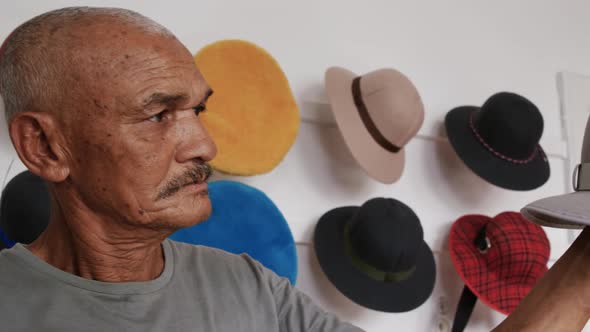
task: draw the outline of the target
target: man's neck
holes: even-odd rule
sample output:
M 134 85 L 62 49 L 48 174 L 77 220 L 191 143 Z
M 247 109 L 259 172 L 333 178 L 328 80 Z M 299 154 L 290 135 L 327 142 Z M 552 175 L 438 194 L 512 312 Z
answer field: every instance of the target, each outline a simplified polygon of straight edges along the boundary
M 106 282 L 117 282 L 148 281 L 157 278 L 162 272 L 164 268 L 164 257 L 161 243 L 166 236 L 157 233 L 153 230 L 136 229 L 112 222 L 106 222 L 94 216 L 79 214 L 71 215 L 69 220 L 64 217 L 64 213 L 53 213 L 47 229 L 32 243 L 27 247 L 32 253 L 49 264 L 66 272 L 88 279 Z

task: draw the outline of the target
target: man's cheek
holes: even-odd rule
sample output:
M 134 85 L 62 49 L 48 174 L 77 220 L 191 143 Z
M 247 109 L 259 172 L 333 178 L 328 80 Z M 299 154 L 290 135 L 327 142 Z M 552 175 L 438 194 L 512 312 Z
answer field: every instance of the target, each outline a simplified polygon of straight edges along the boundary
M 163 161 L 160 160 L 161 156 L 156 153 L 148 153 L 144 155 L 143 162 L 144 163 L 149 166 L 156 166 Z
M 153 158 L 148 161 L 144 160 L 139 163 L 133 164 L 133 166 L 128 168 L 127 173 L 127 178 L 131 182 L 131 186 L 137 194 L 141 195 L 142 200 L 153 199 L 165 184 L 166 177 L 168 173 L 167 171 L 167 167 L 163 166 L 156 158 Z

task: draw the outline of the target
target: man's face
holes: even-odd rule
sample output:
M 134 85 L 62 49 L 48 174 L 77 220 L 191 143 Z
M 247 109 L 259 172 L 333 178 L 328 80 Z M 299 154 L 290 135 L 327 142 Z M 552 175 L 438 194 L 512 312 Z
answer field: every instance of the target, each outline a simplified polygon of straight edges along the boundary
M 100 45 L 100 38 L 108 38 L 105 48 L 98 48 L 91 54 L 84 52 L 72 56 L 82 62 L 88 62 L 87 68 L 80 70 L 78 77 L 74 73 L 72 80 L 78 81 L 80 94 L 72 99 L 77 109 L 64 115 L 62 120 L 69 153 L 71 187 L 78 192 L 83 203 L 95 214 L 134 225 L 141 224 L 151 228 L 175 228 L 189 226 L 207 218 L 211 210 L 205 182 L 209 174 L 207 163 L 216 155 L 215 145 L 199 120 L 198 114 L 205 109 L 205 104 L 212 91 L 197 69 L 190 53 L 176 40 L 122 29 L 114 34 L 97 33 L 93 40 Z

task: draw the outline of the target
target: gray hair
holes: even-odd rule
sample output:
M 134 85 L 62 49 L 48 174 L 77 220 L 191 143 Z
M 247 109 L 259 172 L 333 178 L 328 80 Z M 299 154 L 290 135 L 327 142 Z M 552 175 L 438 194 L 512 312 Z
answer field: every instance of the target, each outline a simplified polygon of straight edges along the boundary
M 48 37 L 56 30 L 63 27 L 71 28 L 76 27 L 79 22 L 107 17 L 149 34 L 167 37 L 175 37 L 172 33 L 161 25 L 150 19 L 134 11 L 117 8 L 69 7 L 48 12 L 33 18 L 16 28 L 9 36 L 0 49 L 0 96 L 4 99 L 5 115 L 7 124 L 17 112 L 28 110 L 38 110 L 39 106 L 56 98 L 58 94 L 57 90 L 65 88 L 59 83 L 63 78 L 67 65 L 58 63 L 55 58 L 48 57 L 47 53 L 59 54 L 59 50 L 68 46 L 48 42 Z

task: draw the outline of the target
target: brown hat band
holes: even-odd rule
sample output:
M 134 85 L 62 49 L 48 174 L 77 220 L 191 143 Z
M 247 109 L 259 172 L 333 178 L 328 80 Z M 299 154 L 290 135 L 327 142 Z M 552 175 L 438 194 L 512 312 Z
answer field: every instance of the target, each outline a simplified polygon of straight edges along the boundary
M 354 100 L 355 105 L 362 120 L 366 128 L 372 137 L 381 147 L 390 152 L 395 153 L 399 152 L 401 148 L 393 144 L 383 136 L 371 118 L 366 106 L 363 100 L 360 85 L 361 76 L 354 78 L 352 85 L 352 93 Z

